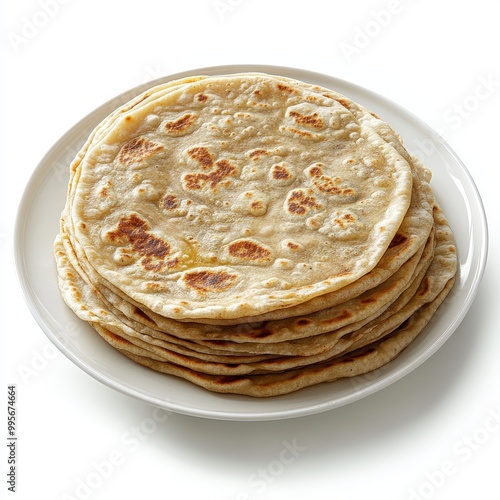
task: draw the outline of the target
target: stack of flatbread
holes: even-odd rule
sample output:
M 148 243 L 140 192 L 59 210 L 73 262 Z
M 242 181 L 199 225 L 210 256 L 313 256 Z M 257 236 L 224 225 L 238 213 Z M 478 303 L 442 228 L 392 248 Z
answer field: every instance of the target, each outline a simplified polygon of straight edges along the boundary
M 456 276 L 457 258 L 452 233 L 430 187 L 430 172 L 406 151 L 399 137 L 384 121 L 351 100 L 331 90 L 274 75 L 245 73 L 228 75 L 191 77 L 154 87 L 116 110 L 96 127 L 72 164 L 68 193 L 55 246 L 60 291 L 68 306 L 106 341 L 130 359 L 153 370 L 184 379 L 212 391 L 264 397 L 288 393 L 315 384 L 363 374 L 391 361 L 420 334 L 449 292 Z

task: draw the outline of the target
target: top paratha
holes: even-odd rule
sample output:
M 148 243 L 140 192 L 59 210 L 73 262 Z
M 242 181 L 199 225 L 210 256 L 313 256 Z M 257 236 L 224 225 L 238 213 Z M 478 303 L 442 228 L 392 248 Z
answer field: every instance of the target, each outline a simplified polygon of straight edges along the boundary
M 382 257 L 406 214 L 411 199 L 412 177 L 410 165 L 398 151 L 335 99 L 286 85 L 264 74 L 201 78 L 155 95 L 153 88 L 145 99 L 104 126 L 82 154 L 72 179 L 66 215 L 71 232 L 72 243 L 80 259 L 86 260 L 97 272 L 132 299 L 163 316 L 179 319 L 232 318 L 262 314 L 279 308 L 293 306 L 348 285 L 370 271 Z

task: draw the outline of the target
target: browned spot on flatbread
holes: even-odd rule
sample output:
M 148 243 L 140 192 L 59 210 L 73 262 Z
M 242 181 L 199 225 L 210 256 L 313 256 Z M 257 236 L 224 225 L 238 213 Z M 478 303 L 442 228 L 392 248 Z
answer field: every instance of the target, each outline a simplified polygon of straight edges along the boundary
M 305 126 L 314 128 L 319 129 L 323 128 L 324 124 L 323 120 L 319 117 L 317 113 L 313 113 L 312 115 L 303 115 L 296 111 L 290 111 L 289 115 L 299 124 Z
M 111 339 L 116 343 L 126 345 L 132 345 L 132 343 L 125 339 L 115 334 L 109 330 L 104 328 L 102 329 L 105 330 L 107 336 Z
M 397 232 L 391 241 L 389 248 L 392 248 L 401 245 L 407 241 L 408 241 L 408 237 L 405 235 Z
M 164 147 L 160 145 L 141 137 L 129 140 L 121 149 L 117 158 L 123 164 L 127 165 L 144 159 L 152 155 Z
M 341 97 L 338 97 L 334 99 L 346 108 L 349 108 L 350 106 L 350 102 L 345 99 Z
M 282 181 L 291 179 L 292 175 L 290 171 L 286 167 L 282 165 L 277 164 L 272 166 L 271 173 L 272 178 L 279 181 L 280 180 Z
M 313 323 L 312 322 L 310 319 L 306 318 L 301 318 L 297 320 L 296 321 L 296 325 L 299 327 L 303 327 L 308 326 Z
M 204 185 L 208 183 L 211 189 L 214 189 L 228 177 L 233 176 L 236 172 L 236 168 L 226 160 L 220 160 L 216 162 L 216 169 L 208 173 L 189 173 L 184 175 L 183 181 L 186 189 L 191 190 L 198 190 L 202 189 Z
M 277 86 L 278 89 L 283 92 L 288 93 L 296 93 L 296 90 L 291 87 L 281 83 L 278 83 Z
M 418 295 L 423 297 L 430 291 L 431 287 L 431 283 L 429 277 L 426 276 L 422 281 L 420 287 L 420 291 L 419 289 Z
M 356 221 L 355 217 L 351 214 L 350 213 L 346 213 L 333 219 L 333 221 L 336 225 L 342 229 L 345 229 L 348 225 L 353 223 Z
M 139 308 L 136 306 L 134 306 L 133 313 L 137 316 L 143 320 L 145 320 L 150 323 L 151 323 L 151 319 Z
M 112 241 L 130 243 L 135 253 L 143 257 L 142 263 L 146 269 L 158 271 L 166 264 L 161 261 L 170 254 L 170 245 L 166 242 L 148 232 L 150 228 L 146 221 L 143 220 L 135 214 L 131 214 L 130 216 L 121 218 L 116 229 L 107 233 L 107 238 Z
M 397 332 L 403 330 L 409 326 L 410 324 L 410 318 L 407 319 L 401 323 L 395 332 Z
M 251 261 L 265 261 L 270 259 L 271 251 L 265 247 L 257 243 L 250 240 L 245 240 L 241 239 L 234 242 L 230 244 L 228 248 L 229 254 L 233 257 L 240 259 Z
M 286 203 L 287 208 L 289 213 L 293 215 L 304 215 L 311 210 L 316 209 L 321 209 L 322 205 L 318 203 L 315 197 L 311 195 L 306 194 L 303 190 L 297 189 L 299 190 L 294 190 L 289 193 Z
M 235 274 L 231 274 L 225 271 L 207 270 L 201 271 L 193 271 L 185 273 L 183 280 L 188 287 L 201 292 L 220 292 L 232 287 L 237 277 Z
M 205 102 L 208 98 L 209 97 L 205 94 L 201 93 L 197 95 L 196 98 L 198 102 Z
M 333 324 L 347 320 L 352 318 L 352 313 L 347 310 L 342 310 L 339 315 L 329 320 L 326 320 L 321 323 L 323 323 L 327 325 Z
M 255 159 L 259 158 L 261 156 L 267 155 L 269 154 L 268 151 L 267 151 L 263 149 L 256 149 L 248 153 L 250 158 Z
M 151 257 L 145 257 L 141 262 L 144 268 L 151 271 L 155 271 L 160 272 L 164 267 L 171 268 L 175 268 L 179 263 L 179 259 L 175 258 L 167 261 L 156 261 Z
M 161 202 L 162 208 L 167 211 L 176 209 L 179 205 L 177 196 L 176 196 L 172 194 L 169 194 L 164 196 Z
M 187 151 L 187 154 L 192 158 L 198 161 L 201 167 L 205 169 L 211 168 L 213 165 L 213 157 L 209 151 L 206 147 L 194 147 Z
M 195 114 L 188 113 L 175 120 L 167 122 L 165 125 L 166 132 L 175 133 L 184 132 L 192 126 L 197 118 Z
M 259 331 L 256 337 L 259 338 L 266 338 L 272 335 L 273 333 L 273 331 L 268 329 L 264 329 L 264 330 Z
M 264 206 L 262 202 L 260 201 L 254 201 L 251 203 L 251 207 L 252 211 L 257 212 L 262 211 L 264 208 Z
M 245 379 L 244 377 L 240 376 L 223 376 L 217 378 L 217 383 L 223 385 L 227 384 L 231 384 Z
M 287 127 L 287 131 L 288 130 L 293 133 L 294 133 L 303 137 L 312 138 L 313 136 L 312 134 L 306 131 L 297 129 L 293 127 Z
M 307 171 L 308 175 L 310 176 L 315 187 L 321 191 L 329 194 L 349 196 L 356 194 L 354 190 L 350 188 L 339 188 L 338 186 L 341 181 L 339 177 L 332 178 L 324 174 L 322 167 L 318 165 L 310 167 Z

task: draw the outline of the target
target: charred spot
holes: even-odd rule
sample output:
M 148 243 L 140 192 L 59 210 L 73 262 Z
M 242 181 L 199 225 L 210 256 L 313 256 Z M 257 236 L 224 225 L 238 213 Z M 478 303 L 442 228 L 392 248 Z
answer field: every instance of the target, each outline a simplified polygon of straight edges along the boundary
M 309 325 L 313 323 L 312 322 L 310 319 L 306 318 L 301 318 L 296 321 L 296 325 L 300 327 L 304 327 Z
M 259 211 L 263 209 L 264 207 L 261 201 L 255 201 L 251 203 L 251 209 L 255 211 Z
M 339 177 L 332 178 L 324 174 L 323 170 L 318 164 L 307 169 L 307 173 L 312 179 L 314 186 L 321 191 L 331 194 L 349 196 L 355 193 L 352 188 L 339 188 L 338 185 L 341 181 Z
M 213 189 L 219 182 L 221 182 L 225 178 L 229 176 L 234 174 L 236 171 L 235 167 L 230 164 L 227 160 L 220 160 L 216 163 L 217 169 L 209 175 L 210 184 Z
M 266 248 L 252 241 L 248 240 L 239 240 L 230 244 L 228 248 L 230 255 L 237 258 L 254 261 L 258 261 L 265 260 L 269 259 L 271 252 Z
M 187 151 L 188 155 L 199 162 L 202 168 L 211 168 L 213 165 L 213 158 L 209 150 L 205 147 L 196 147 Z
M 170 194 L 163 197 L 162 201 L 162 205 L 163 209 L 168 210 L 173 210 L 177 208 L 178 208 L 178 198 L 174 195 Z
M 263 149 L 257 149 L 250 152 L 249 155 L 250 158 L 255 159 L 261 156 L 269 154 L 267 153 L 269 152 Z
M 322 205 L 316 202 L 316 197 L 306 195 L 302 190 L 293 190 L 289 195 L 287 202 L 288 211 L 294 215 L 303 215 L 307 212 L 312 209 L 318 209 L 322 208 Z
M 408 318 L 398 327 L 397 331 L 403 330 L 409 326 L 410 324 L 410 319 Z
M 244 378 L 243 377 L 235 376 L 222 376 L 224 377 L 219 377 L 217 380 L 218 383 L 223 384 L 230 384 L 236 382 L 240 380 L 244 380 Z
M 123 218 L 119 221 L 117 229 L 113 231 L 108 232 L 108 236 L 111 241 L 128 241 L 136 253 L 145 257 L 144 261 L 145 265 L 151 266 L 151 258 L 160 259 L 164 259 L 170 252 L 170 245 L 164 241 L 149 233 L 149 225 L 135 214 L 131 214 L 129 217 Z
M 139 161 L 149 156 L 162 149 L 163 149 L 163 146 L 143 138 L 139 137 L 140 138 L 135 138 L 127 142 L 121 149 L 118 155 L 118 160 L 122 163 L 127 165 L 136 161 Z
M 235 174 L 237 169 L 226 160 L 220 160 L 216 162 L 217 168 L 208 174 L 202 173 L 189 173 L 184 176 L 184 182 L 187 189 L 194 190 L 200 190 L 207 182 L 212 189 L 216 188 L 224 179 Z
M 207 101 L 208 97 L 206 94 L 201 93 L 196 96 L 197 101 L 199 102 L 203 102 Z
M 336 101 L 346 108 L 349 108 L 350 104 L 347 100 L 341 97 L 339 97 L 335 98 Z
M 429 291 L 431 287 L 430 279 L 428 277 L 424 277 L 424 278 L 421 283 L 420 287 L 419 296 L 425 296 Z
M 158 272 L 159 271 L 164 267 L 164 265 L 162 261 L 158 262 L 159 261 L 153 261 L 153 257 L 146 257 L 141 261 L 144 268 L 150 271 Z
M 340 228 L 345 229 L 346 225 L 355 222 L 355 218 L 352 214 L 348 213 L 347 213 L 342 216 L 336 218 L 332 221 L 340 227 Z
M 400 233 L 396 233 L 391 242 L 389 246 L 389 248 L 392 248 L 401 245 L 407 241 L 408 239 L 406 235 Z
M 134 307 L 134 314 L 144 320 L 151 321 L 149 317 L 139 308 L 135 306 Z
M 272 169 L 272 178 L 276 180 L 287 180 L 291 178 L 291 175 L 287 168 L 280 165 L 274 165 Z
M 345 310 L 344 310 L 337 316 L 329 320 L 324 321 L 323 323 L 329 325 L 329 324 L 333 324 L 344 321 L 345 320 L 351 319 L 353 315 L 349 311 Z
M 321 168 L 317 166 L 310 168 L 308 172 L 309 172 L 310 175 L 314 177 L 318 177 L 322 176 L 323 172 Z
M 277 86 L 278 89 L 283 92 L 289 93 L 293 93 L 294 91 L 294 89 L 293 88 L 288 86 L 281 83 L 278 83 Z
M 364 356 L 366 356 L 377 352 L 377 348 L 372 346 L 365 347 L 367 348 L 362 349 L 361 354 Z
M 132 343 L 125 339 L 121 337 L 106 329 L 105 330 L 107 335 L 113 340 L 118 343 L 126 345 L 132 345 Z
M 196 119 L 196 115 L 189 113 L 187 113 L 176 120 L 165 123 L 165 129 L 169 132 L 181 132 L 186 130 L 194 123 Z
M 224 340 L 211 340 L 207 342 L 212 346 L 227 347 L 231 345 L 231 342 Z
M 319 117 L 317 113 L 310 115 L 303 115 L 295 111 L 292 111 L 288 114 L 293 117 L 298 124 L 314 128 L 319 129 L 323 128 L 324 124 L 323 120 Z
M 311 138 L 313 137 L 312 134 L 306 131 L 297 129 L 292 127 L 288 127 L 288 130 L 293 133 L 294 133 L 303 137 Z
M 271 336 L 273 333 L 273 331 L 269 329 L 263 329 L 255 332 L 252 336 L 256 338 L 265 338 Z
M 161 291 L 163 287 L 160 283 L 152 282 L 147 282 L 143 285 L 146 289 L 154 292 Z
M 228 273 L 224 271 L 210 271 L 198 271 L 186 273 L 183 278 L 185 283 L 190 287 L 201 292 L 214 291 L 222 291 L 232 286 L 236 279 L 236 275 Z

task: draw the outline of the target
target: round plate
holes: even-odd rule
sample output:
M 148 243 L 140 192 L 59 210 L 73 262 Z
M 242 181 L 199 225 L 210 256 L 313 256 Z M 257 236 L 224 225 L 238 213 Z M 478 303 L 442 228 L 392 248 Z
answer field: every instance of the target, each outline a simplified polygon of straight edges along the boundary
M 27 186 L 19 208 L 15 237 L 15 257 L 19 278 L 28 304 L 36 320 L 52 342 L 70 359 L 90 375 L 112 388 L 151 404 L 175 412 L 209 418 L 235 420 L 267 420 L 297 417 L 329 410 L 358 400 L 379 390 L 400 379 L 420 365 L 442 346 L 462 321 L 474 298 L 485 267 L 487 252 L 487 224 L 479 194 L 466 168 L 445 142 L 426 125 L 404 109 L 383 97 L 363 88 L 329 76 L 292 68 L 246 65 L 204 68 L 169 76 L 137 87 L 113 99 L 91 113 L 65 134 L 50 150 L 38 166 Z M 455 234 L 459 261 L 458 279 L 450 294 L 430 323 L 417 339 L 392 362 L 368 374 L 311 387 L 286 395 L 263 399 L 213 393 L 180 379 L 155 372 L 132 362 L 102 340 L 88 324 L 78 319 L 62 300 L 58 288 L 52 244 L 59 229 L 59 218 L 66 199 L 70 163 L 93 128 L 113 110 L 147 88 L 166 81 L 196 74 L 214 75 L 249 71 L 277 74 L 324 86 L 343 94 L 379 115 L 400 134 L 408 150 L 421 158 L 433 173 L 432 188 Z

